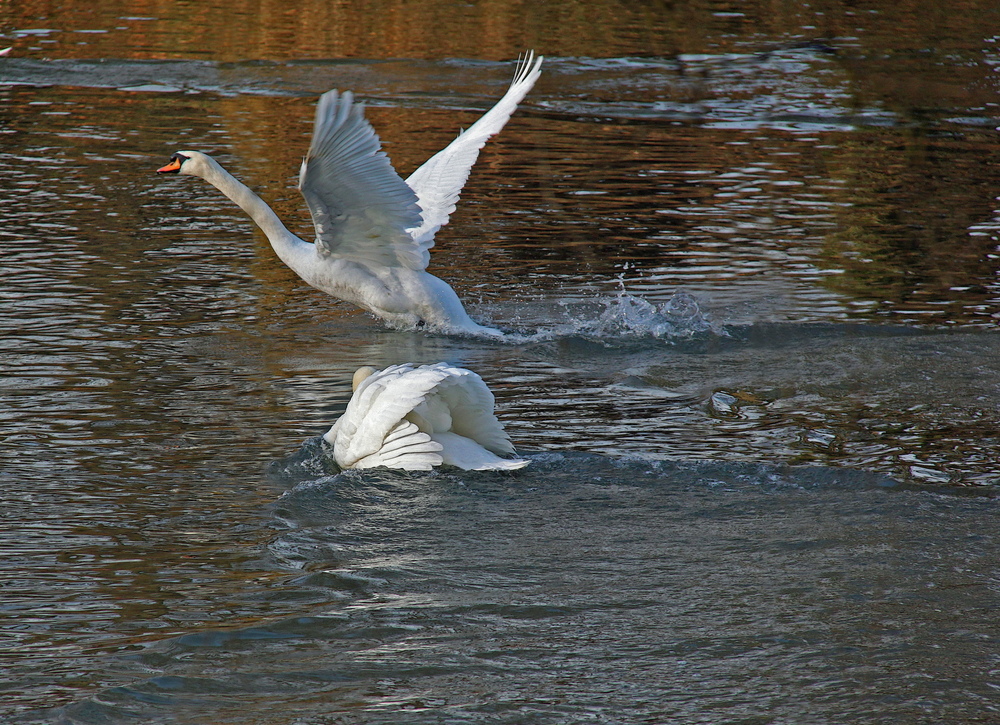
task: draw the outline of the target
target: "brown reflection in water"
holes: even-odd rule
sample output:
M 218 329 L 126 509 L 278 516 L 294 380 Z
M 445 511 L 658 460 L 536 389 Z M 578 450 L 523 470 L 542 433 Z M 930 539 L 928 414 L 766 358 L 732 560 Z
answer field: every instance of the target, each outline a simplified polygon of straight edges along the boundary
M 821 40 L 841 45 L 870 91 L 912 96 L 913 77 L 895 72 L 871 75 L 870 60 L 893 63 L 900 54 L 924 53 L 929 67 L 938 64 L 932 54 L 960 38 L 967 48 L 980 47 L 985 32 L 1000 27 L 1000 8 L 990 0 L 961 0 L 945 4 L 932 0 L 868 0 L 861 3 L 836 0 L 785 3 L 708 0 L 628 2 L 624 0 L 567 0 L 549 3 L 526 3 L 515 0 L 489 0 L 473 3 L 450 0 L 311 0 L 304 2 L 162 2 L 158 0 L 70 0 L 58 4 L 44 0 L 4 3 L 2 30 L 51 30 L 17 38 L 17 54 L 68 58 L 97 57 L 157 58 L 194 57 L 221 60 L 312 58 L 510 58 L 529 45 L 553 56 L 649 55 L 744 50 L 748 44 Z M 943 87 L 956 69 L 953 64 L 940 64 Z M 958 73 L 981 74 L 989 68 L 966 69 Z M 935 95 L 946 89 L 928 88 Z
M 844 182 L 833 196 L 839 203 L 838 230 L 825 238 L 823 254 L 828 263 L 845 272 L 827 279 L 829 287 L 897 314 L 930 313 L 952 320 L 963 318 L 988 322 L 996 296 L 996 235 L 970 235 L 970 227 L 990 220 L 995 214 L 997 193 L 1000 189 L 1000 170 L 994 162 L 997 142 L 988 134 L 965 131 L 956 134 L 877 132 L 857 132 L 842 141 L 835 156 L 829 159 L 829 174 Z
M 800 135 L 712 128 L 663 120 L 609 123 L 543 115 L 528 105 L 482 153 L 451 224 L 441 232 L 432 266 L 443 277 L 473 286 L 490 278 L 548 274 L 613 277 L 627 261 L 639 275 L 653 269 L 669 284 L 704 262 L 699 279 L 724 279 L 731 274 L 758 274 L 763 264 L 787 264 L 788 251 L 808 244 L 813 260 L 820 242 L 827 267 L 847 271 L 827 284 L 828 289 L 869 302 L 914 308 L 929 300 L 989 311 L 997 261 L 987 258 L 993 239 L 968 236 L 968 226 L 989 219 L 1000 180 L 986 161 L 996 150 L 988 133 L 941 137 L 933 126 L 817 135 L 825 151 Z M 56 32 L 25 35 L 14 50 L 58 56 L 246 58 L 423 56 L 510 57 L 531 44 L 552 55 L 617 55 L 753 49 L 803 38 L 827 38 L 839 80 L 846 75 L 851 105 L 879 104 L 907 123 L 955 104 L 985 106 L 995 96 L 992 67 L 981 58 L 984 31 L 999 12 L 984 2 L 966 2 L 947 14 L 926 2 L 797 5 L 709 2 L 625 4 L 602 2 L 520 5 L 503 1 L 459 6 L 445 2 L 365 3 L 246 4 L 115 2 L 53 4 L 31 1 L 10 9 L 3 29 L 49 28 Z M 232 170 L 262 193 L 295 232 L 311 238 L 308 215 L 294 185 L 299 160 L 307 144 L 314 99 L 173 97 L 168 105 L 138 93 L 124 97 L 129 117 L 140 116 L 136 127 L 165 128 L 170 118 L 177 120 L 163 153 L 185 146 L 232 153 Z M 409 108 L 369 108 L 369 114 L 397 168 L 406 175 L 476 118 L 479 112 Z M 820 216 L 774 225 L 775 210 L 787 220 L 792 191 L 739 192 L 739 202 L 719 203 L 720 175 L 760 160 L 762 147 L 769 164 L 821 200 L 837 202 L 834 232 Z M 690 101 L 684 94 L 712 94 L 712 78 L 678 83 L 679 95 L 668 89 L 634 92 L 623 75 L 605 94 L 591 83 L 585 100 Z M 295 276 L 274 260 L 263 237 L 256 232 L 253 273 L 271 290 L 301 290 Z M 393 93 L 416 93 L 426 88 L 426 70 L 409 85 L 401 62 Z M 558 74 L 545 74 L 536 95 L 561 86 Z M 816 188 L 822 174 L 844 183 L 842 189 Z M 946 48 L 972 53 L 960 63 L 943 57 Z M 491 95 L 477 87 L 477 105 Z M 205 188 L 196 198 L 208 200 L 215 191 Z M 739 136 L 751 142 L 744 147 L 730 143 Z M 724 227 L 735 220 L 744 233 Z
M 226 61 L 251 59 L 326 58 L 385 58 L 400 57 L 434 59 L 447 57 L 510 58 L 529 46 L 560 55 L 587 55 L 611 43 L 623 54 L 670 54 L 679 50 L 676 34 L 685 27 L 704 28 L 712 18 L 708 7 L 698 4 L 676 7 L 665 2 L 630 3 L 623 0 L 589 0 L 585 2 L 533 3 L 500 0 L 472 3 L 438 0 L 415 2 L 396 0 L 284 2 L 167 2 L 72 0 L 66 3 L 26 2 L 9 9 L 6 27 L 21 29 L 48 28 L 58 32 L 25 36 L 18 44 L 19 54 L 29 55 L 41 52 L 63 58 L 102 57 L 156 58 L 195 57 Z

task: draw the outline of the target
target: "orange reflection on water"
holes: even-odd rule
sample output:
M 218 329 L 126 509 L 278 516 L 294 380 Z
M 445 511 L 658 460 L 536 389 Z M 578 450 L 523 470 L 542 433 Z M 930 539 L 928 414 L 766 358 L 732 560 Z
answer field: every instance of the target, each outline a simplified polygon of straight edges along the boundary
M 113 57 L 138 59 L 201 58 L 222 61 L 306 58 L 409 58 L 434 59 L 453 57 L 495 59 L 510 58 L 531 47 L 558 55 L 588 55 L 611 40 L 626 54 L 671 54 L 679 49 L 674 39 L 678 16 L 657 2 L 649 5 L 610 0 L 528 4 L 503 0 L 473 3 L 444 0 L 409 2 L 398 0 L 279 2 L 166 2 L 98 0 L 71 0 L 65 3 L 26 2 L 9 9 L 6 27 L 21 32 L 16 54 L 70 58 Z M 710 19 L 710 13 L 694 4 L 695 13 Z

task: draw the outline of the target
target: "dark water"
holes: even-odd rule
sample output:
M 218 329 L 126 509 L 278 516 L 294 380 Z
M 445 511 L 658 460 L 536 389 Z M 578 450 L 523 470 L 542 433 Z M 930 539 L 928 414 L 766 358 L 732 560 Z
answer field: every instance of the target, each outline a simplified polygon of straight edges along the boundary
M 996 129 L 1000 23 L 993 5 L 864 4 L 562 3 L 536 7 L 446 3 L 258 5 L 110 2 L 5 9 L 0 23 L 0 121 L 0 715 L 17 722 L 423 723 L 427 722 L 960 723 L 999 720 L 997 513 L 1000 441 L 1000 216 Z M 198 179 L 158 179 L 153 172 L 177 148 L 209 150 L 306 236 L 309 220 L 294 185 L 317 94 L 333 86 L 358 92 L 398 169 L 409 173 L 502 94 L 516 53 L 529 46 L 548 56 L 539 84 L 477 164 L 453 221 L 439 234 L 431 268 L 469 301 L 474 315 L 514 332 L 504 343 L 393 331 L 299 283 L 237 209 Z M 443 360 L 475 368 L 495 390 L 500 417 L 532 465 L 516 474 L 335 472 L 316 439 L 345 407 L 356 366 Z

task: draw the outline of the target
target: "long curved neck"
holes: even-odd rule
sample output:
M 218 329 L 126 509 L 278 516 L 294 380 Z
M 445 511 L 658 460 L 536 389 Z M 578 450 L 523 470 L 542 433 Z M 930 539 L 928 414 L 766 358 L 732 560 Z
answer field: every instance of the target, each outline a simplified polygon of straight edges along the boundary
M 198 169 L 198 175 L 218 189 L 247 213 L 268 238 L 273 248 L 284 261 L 285 253 L 290 251 L 299 244 L 306 244 L 289 231 L 269 206 L 256 194 L 233 176 L 214 160 L 206 156 L 205 161 Z

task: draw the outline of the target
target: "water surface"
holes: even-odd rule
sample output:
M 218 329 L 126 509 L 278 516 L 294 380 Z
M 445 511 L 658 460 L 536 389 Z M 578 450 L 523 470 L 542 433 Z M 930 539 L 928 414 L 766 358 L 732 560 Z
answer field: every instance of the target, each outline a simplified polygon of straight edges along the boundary
M 19 5 L 0 19 L 0 124 L 0 474 L 1 712 L 19 722 L 706 722 L 976 722 L 996 717 L 998 406 L 998 222 L 996 8 L 976 2 L 942 15 L 919 3 L 772 5 L 568 3 L 536 8 L 445 2 L 301 5 L 289 9 L 227 4 L 68 3 L 45 12 Z M 432 254 L 431 271 L 452 283 L 476 317 L 512 332 L 503 343 L 396 331 L 303 285 L 234 206 L 198 179 L 157 178 L 154 171 L 178 148 L 205 149 L 262 194 L 297 233 L 311 234 L 295 184 L 317 94 L 335 86 L 358 93 L 398 170 L 408 174 L 500 96 L 519 52 L 531 46 L 548 57 L 541 80 L 501 135 L 487 146 Z M 444 360 L 476 369 L 496 392 L 500 417 L 532 465 L 516 474 L 337 472 L 317 439 L 344 409 L 356 366 Z

